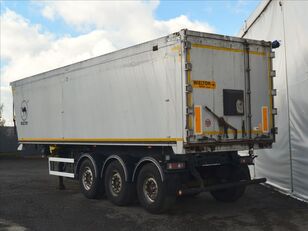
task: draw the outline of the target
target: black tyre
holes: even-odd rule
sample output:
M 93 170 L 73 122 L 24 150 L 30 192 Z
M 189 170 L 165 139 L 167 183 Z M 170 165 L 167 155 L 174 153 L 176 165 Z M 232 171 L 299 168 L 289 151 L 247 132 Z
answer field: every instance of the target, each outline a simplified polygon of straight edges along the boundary
M 92 163 L 89 159 L 87 159 L 82 162 L 80 167 L 79 170 L 79 182 L 81 191 L 87 198 L 92 199 L 100 197 L 103 193 L 103 185 L 100 179 L 96 176 L 95 175 L 95 169 Z
M 133 202 L 136 196 L 136 192 L 134 184 L 125 181 L 125 175 L 124 170 L 121 164 L 117 161 L 112 161 L 108 166 L 105 172 L 105 176 L 104 180 L 105 184 L 105 191 L 108 199 L 113 203 L 117 205 L 122 206 L 127 205 Z
M 165 211 L 170 208 L 170 207 L 174 202 L 176 198 L 176 194 L 168 191 L 167 182 L 162 182 L 160 174 L 158 168 L 153 164 L 147 164 L 142 167 L 139 173 L 137 181 L 137 192 L 139 201 L 144 208 L 151 213 L 155 213 L 156 214 L 161 213 Z
M 225 202 L 232 202 L 236 201 L 241 197 L 242 197 L 245 191 L 246 187 L 244 186 L 238 186 L 240 187 L 235 187 L 219 190 L 212 191 L 210 192 L 213 197 L 218 201 Z M 226 182 L 237 182 L 241 180 L 250 180 L 250 174 L 249 169 L 247 165 L 244 165 L 237 168 L 234 168 L 232 171 L 229 179 L 223 179 L 225 183 Z

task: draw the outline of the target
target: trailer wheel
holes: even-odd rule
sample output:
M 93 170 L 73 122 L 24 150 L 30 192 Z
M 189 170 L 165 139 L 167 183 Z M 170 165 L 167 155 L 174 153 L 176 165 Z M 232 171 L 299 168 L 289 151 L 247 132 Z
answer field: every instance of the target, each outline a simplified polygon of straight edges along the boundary
M 127 205 L 134 201 L 135 196 L 136 194 L 134 184 L 125 181 L 125 175 L 124 170 L 121 164 L 117 161 L 112 161 L 108 166 L 105 173 L 105 187 L 107 198 L 113 203 L 117 205 L 122 206 Z
M 101 181 L 95 175 L 95 171 L 94 167 L 92 163 L 89 159 L 87 159 L 82 162 L 80 167 L 79 170 L 79 182 L 81 191 L 85 196 L 86 197 L 90 199 L 98 198 L 103 192 L 103 185 Z
M 218 201 L 225 202 L 232 202 L 236 201 L 241 197 L 242 197 L 245 191 L 246 187 L 247 186 L 238 186 L 240 187 L 235 187 L 219 190 L 212 191 L 210 192 L 213 197 Z M 234 182 L 242 180 L 250 180 L 250 174 L 249 169 L 247 165 L 245 165 L 237 168 L 232 171 L 230 182 Z
M 155 213 L 156 214 L 161 213 L 165 211 L 170 208 L 170 207 L 174 202 L 176 198 L 176 194 L 172 195 L 173 194 L 168 192 L 167 183 L 162 181 L 160 174 L 157 168 L 154 164 L 150 163 L 143 166 L 139 173 L 137 181 L 137 192 L 139 200 L 141 204 L 145 209 L 151 213 Z

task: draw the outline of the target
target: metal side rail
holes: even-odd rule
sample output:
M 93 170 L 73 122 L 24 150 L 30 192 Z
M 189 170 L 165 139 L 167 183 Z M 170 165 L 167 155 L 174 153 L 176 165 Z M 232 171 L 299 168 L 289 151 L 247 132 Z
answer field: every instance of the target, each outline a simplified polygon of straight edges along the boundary
M 54 157 L 50 157 L 48 158 L 49 174 L 52 175 L 65 177 L 74 178 L 75 176 L 73 170 L 73 168 L 70 169 L 72 169 L 71 172 L 67 172 L 66 167 L 67 169 L 67 165 L 71 164 L 72 166 L 74 163 L 74 159 L 72 158 L 66 158 Z
M 202 187 L 198 188 L 193 188 L 183 189 L 179 191 L 179 195 L 183 195 L 199 193 L 204 192 L 219 190 L 228 188 L 235 187 L 243 186 L 255 184 L 264 183 L 266 182 L 266 178 L 258 178 L 260 179 L 255 179 L 242 181 L 229 183 L 220 184 L 209 186 L 205 186 L 203 189 Z

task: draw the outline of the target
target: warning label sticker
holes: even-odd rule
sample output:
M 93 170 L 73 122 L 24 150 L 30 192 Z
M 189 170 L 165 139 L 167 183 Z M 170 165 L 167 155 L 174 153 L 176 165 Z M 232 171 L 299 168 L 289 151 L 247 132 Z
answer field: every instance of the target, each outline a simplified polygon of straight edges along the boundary
M 212 89 L 216 89 L 216 83 L 215 81 L 211 81 L 197 80 L 193 80 L 193 88 L 203 88 Z

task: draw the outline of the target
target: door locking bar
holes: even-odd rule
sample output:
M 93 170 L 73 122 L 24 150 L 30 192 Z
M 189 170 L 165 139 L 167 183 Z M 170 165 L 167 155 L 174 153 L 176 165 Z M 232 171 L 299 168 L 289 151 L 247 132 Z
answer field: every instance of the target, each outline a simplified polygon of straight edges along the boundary
M 230 138 L 228 136 L 228 130 L 229 128 L 234 131 L 234 139 L 237 139 L 237 129 L 227 122 L 225 120 L 223 117 L 220 117 L 212 111 L 209 107 L 205 106 L 205 109 L 209 111 L 215 118 L 216 119 L 217 119 L 219 127 L 222 128 L 223 128 L 224 134 L 226 138 Z

